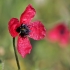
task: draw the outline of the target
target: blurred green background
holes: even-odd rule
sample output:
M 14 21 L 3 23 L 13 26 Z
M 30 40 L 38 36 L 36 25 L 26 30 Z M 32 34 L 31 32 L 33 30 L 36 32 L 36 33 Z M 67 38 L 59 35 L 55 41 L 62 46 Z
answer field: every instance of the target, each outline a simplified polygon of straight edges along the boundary
M 33 4 L 31 5 L 35 8 L 36 12 L 36 16 L 35 16 L 32 21 L 39 20 L 42 22 L 47 29 L 47 30 L 51 28 L 52 27 L 58 23 L 56 22 L 60 22 L 65 21 L 69 26 L 70 24 L 70 0 L 0 0 L 0 59 L 1 59 L 3 63 L 2 65 L 4 70 L 17 70 L 17 67 L 14 54 L 12 42 L 12 38 L 9 33 L 8 30 L 8 24 L 9 20 L 13 17 L 15 17 L 19 19 L 21 14 L 25 9 L 28 4 Z M 32 49 L 31 53 L 24 58 L 21 57 L 17 51 L 19 59 L 21 68 L 21 70 L 70 70 L 70 49 L 69 44 L 66 48 L 62 48 L 56 43 L 52 43 L 47 40 L 46 39 L 46 38 L 43 39 L 39 41 L 36 41 L 32 39 L 30 39 L 32 45 Z

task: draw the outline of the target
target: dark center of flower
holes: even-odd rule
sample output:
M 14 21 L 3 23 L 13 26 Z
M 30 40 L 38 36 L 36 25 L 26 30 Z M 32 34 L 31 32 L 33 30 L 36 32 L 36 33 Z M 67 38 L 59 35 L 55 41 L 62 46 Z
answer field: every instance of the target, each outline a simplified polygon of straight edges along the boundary
M 63 35 L 65 32 L 65 28 L 61 28 L 60 30 L 60 34 Z
M 16 29 L 16 30 L 20 35 L 22 37 L 26 36 L 27 34 L 28 36 L 30 31 L 29 28 L 26 24 L 22 24 L 21 26 Z

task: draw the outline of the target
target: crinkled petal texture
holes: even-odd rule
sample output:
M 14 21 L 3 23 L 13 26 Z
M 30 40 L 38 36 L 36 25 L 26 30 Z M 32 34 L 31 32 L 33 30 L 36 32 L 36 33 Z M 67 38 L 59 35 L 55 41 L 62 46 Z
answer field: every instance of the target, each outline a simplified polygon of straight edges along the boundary
M 20 54 L 23 58 L 28 54 L 31 52 L 32 47 L 28 38 L 27 37 L 23 37 L 19 36 L 18 39 L 17 45 L 17 49 Z
M 21 25 L 23 23 L 28 24 L 35 15 L 36 12 L 34 8 L 30 5 L 28 5 L 24 12 L 21 14 L 20 21 Z
M 35 40 L 39 40 L 45 37 L 46 33 L 46 30 L 43 25 L 40 21 L 37 21 L 30 24 L 30 32 L 29 36 Z
M 19 22 L 17 18 L 13 18 L 9 21 L 8 25 L 9 31 L 12 37 L 16 37 L 18 33 L 17 34 L 16 30 L 19 25 Z

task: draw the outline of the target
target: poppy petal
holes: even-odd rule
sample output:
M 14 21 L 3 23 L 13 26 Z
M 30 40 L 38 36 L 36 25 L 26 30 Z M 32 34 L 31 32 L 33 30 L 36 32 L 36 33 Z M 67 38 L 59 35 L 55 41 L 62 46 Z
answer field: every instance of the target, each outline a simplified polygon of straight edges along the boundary
M 32 47 L 28 38 L 19 36 L 18 38 L 17 49 L 20 54 L 23 58 L 28 54 L 31 52 Z
M 59 43 L 61 47 L 66 47 L 69 42 L 69 32 L 67 28 L 65 28 L 65 30 L 64 35 L 60 35 L 59 38 Z
M 50 29 L 47 33 L 47 36 L 48 40 L 49 40 L 54 43 L 54 42 L 58 41 L 58 37 L 56 31 L 54 29 Z
M 16 37 L 18 33 L 17 34 L 16 29 L 19 25 L 19 22 L 17 18 L 13 18 L 9 21 L 8 25 L 9 31 L 12 37 Z
M 30 24 L 30 32 L 29 36 L 35 40 L 39 40 L 45 37 L 46 35 L 46 30 L 44 26 L 40 21 L 37 21 Z
M 69 41 L 68 37 L 64 37 L 59 41 L 59 45 L 64 48 L 65 47 L 66 47 Z
M 23 23 L 28 24 L 35 15 L 36 12 L 34 8 L 30 5 L 28 5 L 24 12 L 21 14 L 20 21 L 21 25 Z
M 62 45 L 62 47 L 67 45 L 69 40 L 69 31 L 67 26 L 64 22 L 60 22 L 62 23 L 59 23 L 52 28 L 48 33 L 48 37 L 50 41 L 51 40 L 53 42 L 58 42 L 61 47 Z
M 62 45 L 67 45 L 69 40 L 69 31 L 67 25 L 66 25 L 62 23 L 58 25 L 57 25 L 56 29 L 58 33 L 59 44 L 60 43 Z

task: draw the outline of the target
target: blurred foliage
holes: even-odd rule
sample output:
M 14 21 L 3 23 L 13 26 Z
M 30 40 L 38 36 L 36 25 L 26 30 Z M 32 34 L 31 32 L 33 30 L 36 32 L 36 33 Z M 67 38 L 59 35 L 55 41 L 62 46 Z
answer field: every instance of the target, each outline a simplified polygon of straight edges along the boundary
M 38 20 L 42 21 L 42 22 L 45 26 L 48 30 L 49 29 L 55 25 L 56 25 L 58 21 L 59 22 L 65 21 L 69 26 L 70 24 L 70 0 L 0 0 L 0 59 L 2 59 L 4 64 L 4 70 L 17 70 L 17 69 L 14 53 L 12 46 L 12 38 L 9 33 L 8 30 L 8 24 L 9 20 L 13 17 L 15 17 L 19 19 L 21 14 L 25 9 L 28 4 L 32 4 L 33 6 L 36 10 L 36 15 L 32 21 Z M 70 49 L 69 44 L 67 47 L 63 48 L 62 48 L 56 43 L 57 44 L 51 43 L 45 38 L 45 39 L 39 41 L 35 41 L 32 39 L 30 39 L 32 46 L 33 47 L 31 53 L 24 58 L 24 59 L 18 54 L 21 67 L 21 70 L 70 70 Z

